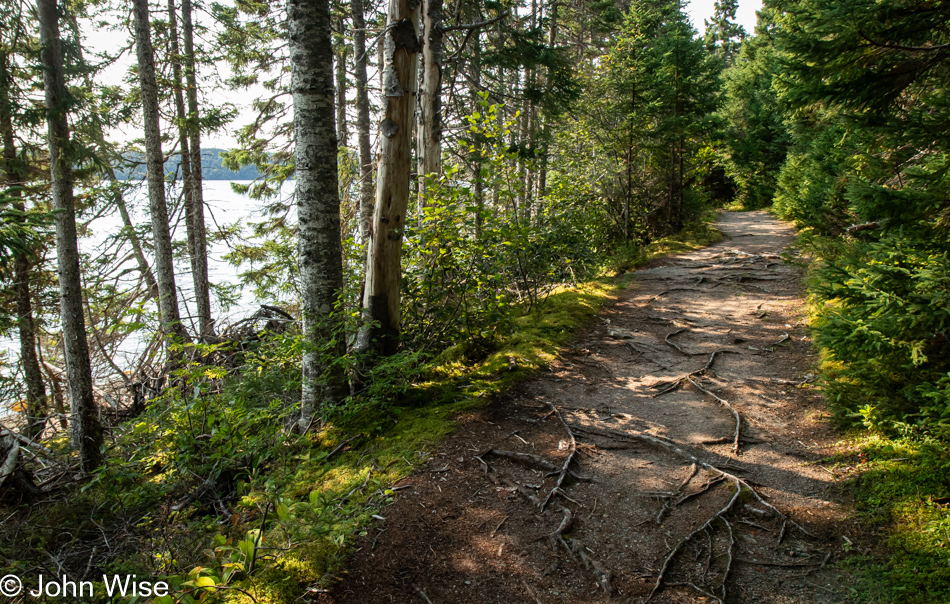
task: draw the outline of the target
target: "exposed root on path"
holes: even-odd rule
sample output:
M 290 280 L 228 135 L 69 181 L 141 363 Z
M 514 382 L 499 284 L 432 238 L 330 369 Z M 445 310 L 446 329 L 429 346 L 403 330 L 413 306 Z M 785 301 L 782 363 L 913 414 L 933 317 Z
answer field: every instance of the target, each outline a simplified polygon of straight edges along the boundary
M 732 440 L 733 445 L 732 450 L 735 455 L 739 455 L 740 441 L 741 419 L 738 412 L 729 402 L 710 391 L 700 386 L 698 382 L 694 381 L 690 376 L 686 379 L 696 388 L 702 392 L 712 397 L 722 406 L 727 408 L 733 415 L 735 422 L 734 434 Z M 729 439 L 720 439 L 721 442 Z
M 703 367 L 695 371 L 683 375 L 671 380 L 662 381 L 651 386 L 656 389 L 661 390 L 651 397 L 656 398 L 662 395 L 675 390 L 679 388 L 683 382 L 694 376 L 701 376 L 711 369 L 717 355 L 727 353 L 734 353 L 734 351 L 728 350 L 717 350 L 712 352 L 709 359 Z
M 553 404 L 549 403 L 550 407 L 561 423 L 568 434 L 570 439 L 569 444 L 569 452 L 562 465 L 555 485 L 541 503 L 539 507 L 542 513 L 555 493 L 561 492 L 561 487 L 565 479 L 569 472 L 569 467 L 577 451 L 577 445 L 575 436 L 569 425 L 565 421 L 560 412 Z
M 690 463 L 690 471 L 673 492 L 662 494 L 666 501 L 657 516 L 658 522 L 673 508 L 686 500 L 700 495 L 710 490 L 712 486 L 721 482 L 730 482 L 735 490 L 726 504 L 710 516 L 706 521 L 675 544 L 666 555 L 647 601 L 651 600 L 664 585 L 673 586 L 678 585 L 690 587 L 721 602 L 726 598 L 726 586 L 735 558 L 734 554 L 735 538 L 733 527 L 727 515 L 731 513 L 740 513 L 737 505 L 743 493 L 747 493 L 766 510 L 758 510 L 764 517 L 782 521 L 777 543 L 780 544 L 790 526 L 807 536 L 814 537 L 811 533 L 765 500 L 750 482 L 732 473 L 701 460 L 682 446 L 672 440 L 643 433 L 632 433 L 609 429 L 598 429 L 576 425 L 572 426 L 575 431 L 606 438 L 638 441 L 657 447 Z M 704 580 L 714 559 L 725 556 L 725 563 L 718 573 L 720 577 L 715 585 L 703 587 L 692 582 L 670 582 L 666 580 L 672 564 L 684 547 L 703 534 L 707 535 L 708 546 L 707 568 L 703 575 Z M 696 475 L 700 467 L 714 476 L 696 493 L 682 495 L 683 491 Z M 711 533 L 720 523 L 724 527 L 728 540 L 723 552 L 717 556 L 713 556 L 714 542 Z

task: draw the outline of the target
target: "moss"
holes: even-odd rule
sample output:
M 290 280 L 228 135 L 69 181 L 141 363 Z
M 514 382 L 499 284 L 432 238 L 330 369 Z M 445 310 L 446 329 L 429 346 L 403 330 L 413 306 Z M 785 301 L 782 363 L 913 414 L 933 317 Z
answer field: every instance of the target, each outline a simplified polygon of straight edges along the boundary
M 940 504 L 950 495 L 950 454 L 945 443 L 914 436 L 889 438 L 876 434 L 863 433 L 855 436 L 847 452 L 832 460 L 840 466 L 853 467 L 858 470 L 856 477 L 848 483 L 854 494 L 858 517 L 866 523 L 868 529 L 883 534 L 881 550 L 851 557 L 843 563 L 858 577 L 852 594 L 859 601 L 877 604 L 897 601 L 915 604 L 950 602 L 950 507 Z

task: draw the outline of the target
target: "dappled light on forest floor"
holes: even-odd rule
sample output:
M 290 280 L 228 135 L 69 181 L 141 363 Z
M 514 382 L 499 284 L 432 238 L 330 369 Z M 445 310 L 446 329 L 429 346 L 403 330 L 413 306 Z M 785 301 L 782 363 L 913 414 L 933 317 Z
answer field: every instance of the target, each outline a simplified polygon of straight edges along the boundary
M 719 224 L 727 239 L 711 247 L 655 261 L 634 275 L 634 283 L 558 356 L 547 372 L 500 399 L 490 409 L 470 415 L 427 466 L 404 483 L 409 486 L 356 553 L 348 576 L 333 593 L 333 602 L 408 601 L 423 592 L 433 602 L 592 602 L 614 598 L 666 602 L 726 599 L 751 602 L 841 602 L 847 580 L 830 567 L 854 532 L 837 500 L 834 475 L 818 462 L 832 447 L 834 433 L 823 419 L 813 382 L 814 360 L 804 328 L 801 270 L 794 260 L 791 229 L 762 213 L 725 213 Z M 572 454 L 563 485 L 549 497 Z

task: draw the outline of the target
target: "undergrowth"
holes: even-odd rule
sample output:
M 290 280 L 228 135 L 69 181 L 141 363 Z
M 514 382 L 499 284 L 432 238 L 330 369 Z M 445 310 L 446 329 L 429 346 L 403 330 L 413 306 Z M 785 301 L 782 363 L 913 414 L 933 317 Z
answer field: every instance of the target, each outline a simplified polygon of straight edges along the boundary
M 264 341 L 241 352 L 241 367 L 232 370 L 195 364 L 181 370 L 179 384 L 115 434 L 104 465 L 91 481 L 33 509 L 24 509 L 0 533 L 5 559 L 2 570 L 22 575 L 51 574 L 43 557 L 51 551 L 64 566 L 86 570 L 87 578 L 129 573 L 169 583 L 170 594 L 151 598 L 151 604 L 189 603 L 214 597 L 234 603 L 291 604 L 305 591 L 327 589 L 343 570 L 343 561 L 356 539 L 385 516 L 385 506 L 397 496 L 392 486 L 425 461 L 463 413 L 481 406 L 553 361 L 559 348 L 629 281 L 622 273 L 660 255 L 695 249 L 722 236 L 706 222 L 640 250 L 625 250 L 607 262 L 602 278 L 575 285 L 563 285 L 514 315 L 510 329 L 490 353 L 474 361 L 465 346 L 451 347 L 429 360 L 406 352 L 374 368 L 379 382 L 390 384 L 388 391 L 371 391 L 371 400 L 329 411 L 323 427 L 301 437 L 288 431 L 299 388 L 300 337 L 287 334 Z M 96 602 L 145 602 L 147 597 L 106 597 L 103 583 L 96 582 Z M 210 355 L 214 346 L 197 352 Z M 15 525 L 29 532 L 25 539 Z
M 911 604 L 950 603 L 950 472 L 950 455 L 946 443 L 913 434 L 888 437 L 877 433 L 865 433 L 855 437 L 848 450 L 836 459 L 839 466 L 854 467 L 859 473 L 849 484 L 854 495 L 858 516 L 869 529 L 882 532 L 884 536 L 877 551 L 856 552 L 843 563 L 856 577 L 851 595 L 859 601 L 877 604 L 896 602 Z
M 805 252 L 815 260 L 809 275 L 810 328 L 821 357 L 820 384 L 837 426 L 854 433 L 853 439 L 836 461 L 856 476 L 847 483 L 853 495 L 857 514 L 869 532 L 882 535 L 878 549 L 855 552 L 843 563 L 856 577 L 851 596 L 861 603 L 950 603 L 950 453 L 947 426 L 946 392 L 939 390 L 946 379 L 947 361 L 939 349 L 946 311 L 934 282 L 947 282 L 942 272 L 933 270 L 943 256 L 906 253 L 901 244 L 890 247 L 818 236 L 809 228 L 799 238 Z

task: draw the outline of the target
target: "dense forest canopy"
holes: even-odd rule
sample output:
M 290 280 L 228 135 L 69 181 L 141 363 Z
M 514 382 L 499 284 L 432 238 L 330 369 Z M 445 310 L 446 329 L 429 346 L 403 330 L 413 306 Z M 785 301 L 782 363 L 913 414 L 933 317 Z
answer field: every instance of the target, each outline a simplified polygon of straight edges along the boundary
M 464 390 L 466 368 L 490 358 L 553 293 L 636 265 L 648 243 L 690 228 L 716 208 L 770 209 L 801 228 L 803 249 L 815 260 L 810 286 L 816 302 L 812 328 L 823 355 L 823 387 L 839 422 L 945 441 L 950 437 L 950 171 L 950 8 L 941 3 L 900 0 L 766 0 L 753 32 L 736 23 L 738 0 L 718 0 L 700 35 L 679 0 L 350 0 L 239 0 L 229 4 L 199 0 L 4 0 L 0 8 L 0 259 L 3 332 L 10 343 L 0 360 L 0 496 L 6 504 L 37 501 L 77 470 L 87 476 L 81 496 L 102 522 L 123 523 L 139 517 L 134 540 L 95 563 L 177 574 L 183 580 L 204 562 L 197 548 L 161 545 L 171 536 L 208 532 L 200 513 L 180 525 L 153 510 L 190 510 L 213 488 L 285 518 L 314 511 L 280 497 L 278 471 L 336 429 L 373 432 L 397 420 L 402 406 L 436 398 L 424 385 L 439 382 Z M 206 219 L 205 180 L 233 180 L 231 194 L 256 206 L 256 215 Z M 218 584 L 247 580 L 263 562 L 245 555 L 215 572 Z M 44 555 L 40 538 L 3 565 L 26 567 Z M 286 534 L 288 542 L 333 540 L 335 528 L 315 522 L 311 535 Z M 91 50 L 88 39 L 104 31 L 124 38 L 121 49 Z M 73 569 L 94 559 L 87 549 L 74 548 L 59 563 Z M 233 282 L 209 279 L 209 261 L 231 263 Z M 236 143 L 225 151 L 206 146 L 231 133 Z M 103 76 L 132 61 L 120 80 Z M 249 107 L 243 111 L 223 98 L 241 98 Z M 243 299 L 245 317 L 228 312 Z M 240 547 L 256 548 L 252 531 Z

